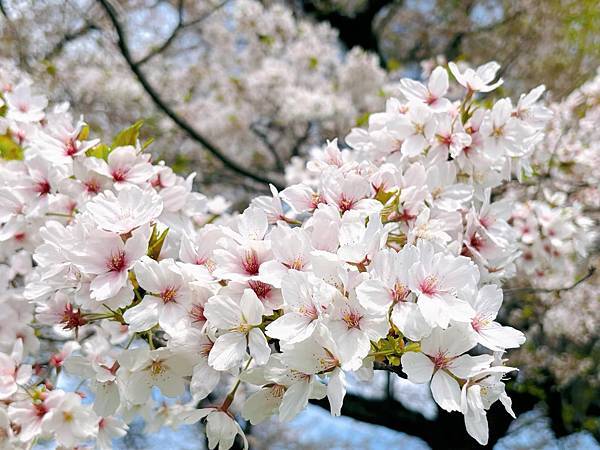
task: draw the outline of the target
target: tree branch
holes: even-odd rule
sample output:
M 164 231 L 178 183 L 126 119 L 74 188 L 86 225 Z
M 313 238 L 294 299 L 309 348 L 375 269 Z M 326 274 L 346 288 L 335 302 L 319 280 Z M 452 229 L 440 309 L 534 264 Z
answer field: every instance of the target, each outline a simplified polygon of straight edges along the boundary
M 164 113 L 192 139 L 198 143 L 211 153 L 216 158 L 228 169 L 238 174 L 251 179 L 260 183 L 270 183 L 274 185 L 279 189 L 283 189 L 283 184 L 271 178 L 252 172 L 227 156 L 215 145 L 192 127 L 189 123 L 174 111 L 151 85 L 139 66 L 133 60 L 129 48 L 127 44 L 124 30 L 118 18 L 118 14 L 112 5 L 109 0 L 97 0 L 107 14 L 118 36 L 118 45 L 121 52 L 128 65 L 146 92 L 151 98 L 157 107 Z
M 188 22 L 184 22 L 183 17 L 184 0 L 179 0 L 178 7 L 178 23 L 168 38 L 163 43 L 163 44 L 148 52 L 145 56 L 138 60 L 135 64 L 141 66 L 157 55 L 165 51 L 175 40 L 181 31 L 188 27 L 198 24 L 206 19 L 215 12 L 223 7 L 229 0 L 225 0 L 218 4 L 210 11 Z
M 183 8 L 184 4 L 183 0 L 179 0 L 178 5 L 178 22 L 175 28 L 169 37 L 168 37 L 163 44 L 151 51 L 142 58 L 138 60 L 135 64 L 139 66 L 143 65 L 155 56 L 161 53 L 169 47 L 174 41 L 179 33 L 183 28 Z
M 86 22 L 84 26 L 77 30 L 73 32 L 65 34 L 62 38 L 43 58 L 45 60 L 50 60 L 60 53 L 66 44 L 86 34 L 91 31 L 100 30 L 95 24 L 90 22 Z
M 596 266 L 590 266 L 585 276 L 584 276 L 569 286 L 555 289 L 541 288 L 526 287 L 506 289 L 503 291 L 508 294 L 533 293 L 557 293 L 571 290 L 584 282 L 593 276 L 596 270 Z
M 285 167 L 281 158 L 275 146 L 269 139 L 267 133 L 259 129 L 256 123 L 250 124 L 250 130 L 262 141 L 273 157 L 275 162 L 275 166 L 277 170 L 282 173 L 285 171 Z

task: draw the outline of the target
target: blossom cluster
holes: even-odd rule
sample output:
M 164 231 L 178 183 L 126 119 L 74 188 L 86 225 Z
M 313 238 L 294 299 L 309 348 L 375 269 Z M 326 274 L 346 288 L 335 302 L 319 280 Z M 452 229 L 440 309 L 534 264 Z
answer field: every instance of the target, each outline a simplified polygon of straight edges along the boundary
M 51 438 L 66 448 L 96 440 L 98 448 L 109 448 L 111 437 L 123 435 L 134 416 L 152 417 L 154 389 L 179 401 L 167 407 L 170 426 L 205 421 L 209 447 L 230 448 L 238 434 L 245 440 L 238 416 L 254 424 L 276 414 L 284 422 L 296 416 L 313 399 L 328 398 L 332 415 L 340 415 L 350 373 L 368 382 L 375 369 L 400 370 L 414 383 L 430 383 L 432 396 L 441 409 L 463 413 L 467 432 L 484 445 L 488 437 L 486 410 L 498 400 L 513 414 L 502 380 L 515 369 L 504 365 L 504 350 L 521 346 L 526 337 L 519 331 L 495 321 L 503 301 L 502 282 L 514 275 L 519 249 L 518 235 L 510 223 L 511 203 L 493 200 L 491 191 L 514 178 L 521 180 L 531 169 L 530 160 L 550 113 L 537 103 L 544 88 L 537 88 L 514 103 L 505 97 L 486 107 L 480 99 L 503 83 L 495 77 L 500 66 L 493 62 L 474 69 L 436 67 L 425 84 L 407 78 L 400 83 L 400 97 L 387 100 L 386 111 L 370 115 L 367 129 L 354 129 L 346 138 L 344 148 L 335 140 L 311 156 L 302 182 L 257 198 L 240 215 L 224 215 L 224 202 L 193 192 L 193 175 L 183 179 L 162 163 L 154 163 L 139 138 L 139 123 L 120 133 L 109 146 L 89 137 L 85 122 L 73 120 L 64 104 L 47 110 L 47 101 L 26 83 L 2 86 L 2 163 L 0 170 L 2 308 L 6 313 L 0 319 L 0 438 L 23 448 L 37 439 Z M 62 372 L 80 377 L 93 396 L 93 402 L 59 384 Z M 449 99 L 450 73 L 461 87 L 462 97 Z M 218 397 L 224 385 L 229 387 L 222 399 Z M 240 405 L 240 391 L 248 393 Z

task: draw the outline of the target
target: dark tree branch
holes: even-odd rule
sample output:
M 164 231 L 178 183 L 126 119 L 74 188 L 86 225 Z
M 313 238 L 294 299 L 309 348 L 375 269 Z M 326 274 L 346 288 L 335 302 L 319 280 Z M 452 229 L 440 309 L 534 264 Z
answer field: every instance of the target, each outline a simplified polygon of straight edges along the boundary
M 312 124 L 311 122 L 308 122 L 306 129 L 303 135 L 298 139 L 293 147 L 290 155 L 291 157 L 298 156 L 299 156 L 301 147 L 308 139 L 310 135 Z
M 593 276 L 597 267 L 591 266 L 586 274 L 581 278 L 569 286 L 560 288 L 553 289 L 541 288 L 526 287 L 506 289 L 503 291 L 508 294 L 535 293 L 558 293 L 571 290 L 575 288 Z
M 121 52 L 128 65 L 146 92 L 151 98 L 156 106 L 164 113 L 193 140 L 201 145 L 223 164 L 227 168 L 231 171 L 260 183 L 270 183 L 274 185 L 279 189 L 283 189 L 283 184 L 269 177 L 251 171 L 230 158 L 208 139 L 201 134 L 190 124 L 173 110 L 153 87 L 140 68 L 133 60 L 128 46 L 126 40 L 125 32 L 118 18 L 118 14 L 112 5 L 109 0 L 97 0 L 107 14 L 118 36 L 118 45 Z
M 282 173 L 285 171 L 285 167 L 281 158 L 274 144 L 270 140 L 266 132 L 260 129 L 256 123 L 250 124 L 250 129 L 263 143 L 269 151 L 274 158 L 276 170 Z
M 215 12 L 223 7 L 229 0 L 224 0 L 216 6 L 210 11 L 188 22 L 184 22 L 183 18 L 184 14 L 184 0 L 179 0 L 178 7 L 178 23 L 168 38 L 159 46 L 149 52 L 135 63 L 136 65 L 140 66 L 146 63 L 151 59 L 159 54 L 160 54 L 170 47 L 180 33 L 186 28 L 202 22 Z
M 140 66 L 144 64 L 157 55 L 161 53 L 169 47 L 174 41 L 179 33 L 183 28 L 183 10 L 184 4 L 183 0 L 179 0 L 178 5 L 178 22 L 174 30 L 163 44 L 151 51 L 146 55 L 135 63 L 135 65 Z
M 66 44 L 83 36 L 92 31 L 100 30 L 95 24 L 90 22 L 86 22 L 84 26 L 73 32 L 65 34 L 59 42 L 44 56 L 43 60 L 51 60 L 61 52 Z

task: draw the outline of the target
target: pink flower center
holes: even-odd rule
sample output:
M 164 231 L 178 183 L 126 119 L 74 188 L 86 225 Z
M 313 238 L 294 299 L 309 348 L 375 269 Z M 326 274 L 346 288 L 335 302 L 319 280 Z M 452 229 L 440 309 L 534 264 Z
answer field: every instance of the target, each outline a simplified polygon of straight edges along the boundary
M 448 147 L 449 147 L 452 145 L 453 141 L 451 133 L 446 135 L 439 135 L 437 136 L 440 143 Z
M 408 295 L 409 295 L 409 291 L 405 285 L 399 282 L 396 282 L 392 291 L 392 298 L 394 303 L 399 303 L 397 302 L 405 301 Z
M 271 294 L 272 286 L 266 283 L 256 280 L 252 280 L 248 282 L 249 287 L 253 290 L 259 299 L 264 300 Z
M 44 180 L 37 183 L 36 184 L 34 188 L 35 192 L 36 192 L 41 196 L 49 194 L 51 189 L 49 182 L 46 180 Z
M 447 367 L 450 361 L 450 359 L 446 357 L 446 353 L 441 351 L 440 351 L 433 357 L 431 359 L 436 369 L 442 369 Z
M 107 267 L 109 271 L 120 272 L 124 270 L 126 265 L 126 260 L 124 251 L 121 250 L 111 256 L 107 263 Z
M 432 94 L 433 93 L 428 93 L 428 95 L 426 99 L 426 103 L 427 105 L 431 105 L 437 101 L 437 97 Z
M 471 324 L 473 329 L 478 332 L 480 331 L 483 325 L 482 320 L 479 316 L 477 316 L 473 318 Z
M 431 275 L 429 276 L 428 276 L 420 282 L 419 287 L 420 291 L 424 294 L 429 295 L 435 295 L 438 291 L 436 286 L 437 280 L 436 276 Z
M 299 309 L 299 313 L 304 316 L 309 318 L 312 320 L 316 320 L 318 317 L 318 313 L 316 308 L 314 304 L 311 304 L 307 305 L 302 305 Z
M 177 301 L 176 300 L 177 294 L 177 288 L 173 287 L 168 287 L 161 292 L 160 296 L 164 303 L 168 303 Z
M 484 247 L 485 243 L 485 240 L 477 234 L 473 234 L 475 235 L 471 236 L 470 243 L 469 243 L 471 247 L 477 250 L 479 250 Z
M 71 304 L 67 304 L 64 309 L 62 318 L 60 322 L 63 324 L 63 329 L 67 330 L 76 329 L 81 326 L 86 325 L 87 321 L 79 309 L 75 310 Z
M 339 209 L 340 209 L 342 213 L 352 209 L 355 203 L 355 199 L 348 199 L 343 195 L 342 195 L 339 201 Z
M 192 306 L 190 313 L 190 315 L 193 323 L 203 322 L 207 321 L 204 315 L 204 306 L 200 304 L 196 304 Z
M 362 317 L 362 316 L 355 311 L 349 311 L 344 314 L 343 319 L 344 321 L 347 325 L 348 329 L 355 328 L 359 329 L 360 327 L 360 321 Z
M 37 403 L 33 405 L 34 411 L 36 416 L 40 418 L 44 416 L 48 411 L 47 407 L 42 403 Z
M 258 258 L 254 250 L 247 250 L 242 260 L 242 264 L 243 268 L 247 274 L 252 275 L 256 275 L 259 273 L 259 269 L 260 265 L 258 261 Z
M 112 174 L 114 181 L 120 182 L 126 180 L 126 176 L 128 171 L 126 169 L 118 168 L 114 170 L 113 169 Z
M 100 191 L 100 186 L 97 180 L 96 180 L 90 179 L 92 180 L 88 180 L 85 184 L 86 192 L 95 194 Z
M 294 259 L 291 264 L 283 264 L 290 269 L 298 270 L 299 271 L 303 269 L 304 265 L 304 263 L 301 257 L 298 257 Z
M 76 155 L 78 151 L 78 149 L 73 139 L 69 139 L 67 143 L 65 144 L 65 148 L 64 152 L 65 156 L 67 156 L 72 157 Z

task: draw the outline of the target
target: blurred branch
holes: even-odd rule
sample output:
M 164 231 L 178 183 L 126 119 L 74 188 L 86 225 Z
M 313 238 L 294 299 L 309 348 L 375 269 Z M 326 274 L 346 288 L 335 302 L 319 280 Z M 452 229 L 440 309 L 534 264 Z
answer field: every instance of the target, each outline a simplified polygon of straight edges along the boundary
M 100 28 L 93 23 L 87 22 L 84 26 L 77 30 L 73 32 L 65 34 L 62 38 L 43 58 L 43 60 L 51 60 L 60 53 L 66 44 L 76 39 L 85 35 L 91 31 L 96 31 Z
M 179 0 L 177 9 L 178 11 L 178 21 L 176 27 L 164 43 L 158 47 L 151 51 L 142 58 L 135 63 L 135 64 L 139 66 L 144 64 L 155 56 L 161 53 L 169 47 L 173 42 L 176 38 L 179 33 L 183 28 L 183 10 L 184 4 L 183 0 Z
M 261 140 L 274 158 L 275 164 L 277 171 L 282 173 L 285 171 L 285 167 L 281 158 L 274 144 L 270 140 L 266 132 L 258 128 L 258 123 L 252 123 L 250 126 L 250 130 Z
M 233 172 L 261 183 L 270 183 L 274 185 L 279 189 L 283 189 L 283 184 L 269 177 L 252 172 L 227 156 L 214 144 L 196 130 L 183 118 L 175 112 L 152 86 L 138 64 L 133 61 L 126 39 L 124 30 L 118 18 L 118 14 L 112 5 L 109 0 L 97 0 L 107 14 L 118 36 L 118 45 L 121 52 L 131 70 L 135 75 L 146 92 L 151 98 L 156 106 L 164 113 L 193 140 L 200 144 L 216 158 L 227 168 Z
M 307 125 L 306 129 L 304 133 L 296 142 L 292 149 L 290 157 L 299 156 L 300 151 L 301 147 L 308 139 L 310 135 L 311 129 L 313 124 L 309 121 Z
M 569 286 L 560 288 L 553 289 L 541 288 L 526 287 L 506 289 L 503 291 L 508 294 L 533 293 L 558 293 L 571 290 L 583 283 L 587 280 L 593 276 L 596 271 L 596 266 L 592 266 L 588 268 L 588 272 L 581 278 Z
M 188 22 L 184 22 L 183 17 L 184 0 L 179 0 L 178 5 L 178 22 L 175 28 L 167 39 L 165 40 L 163 44 L 150 51 L 150 52 L 136 62 L 135 64 L 139 66 L 144 64 L 157 55 L 165 51 L 175 40 L 181 31 L 182 31 L 187 27 L 195 25 L 203 21 L 226 4 L 230 0 L 225 0 L 218 4 L 210 11 L 204 14 L 199 17 Z

